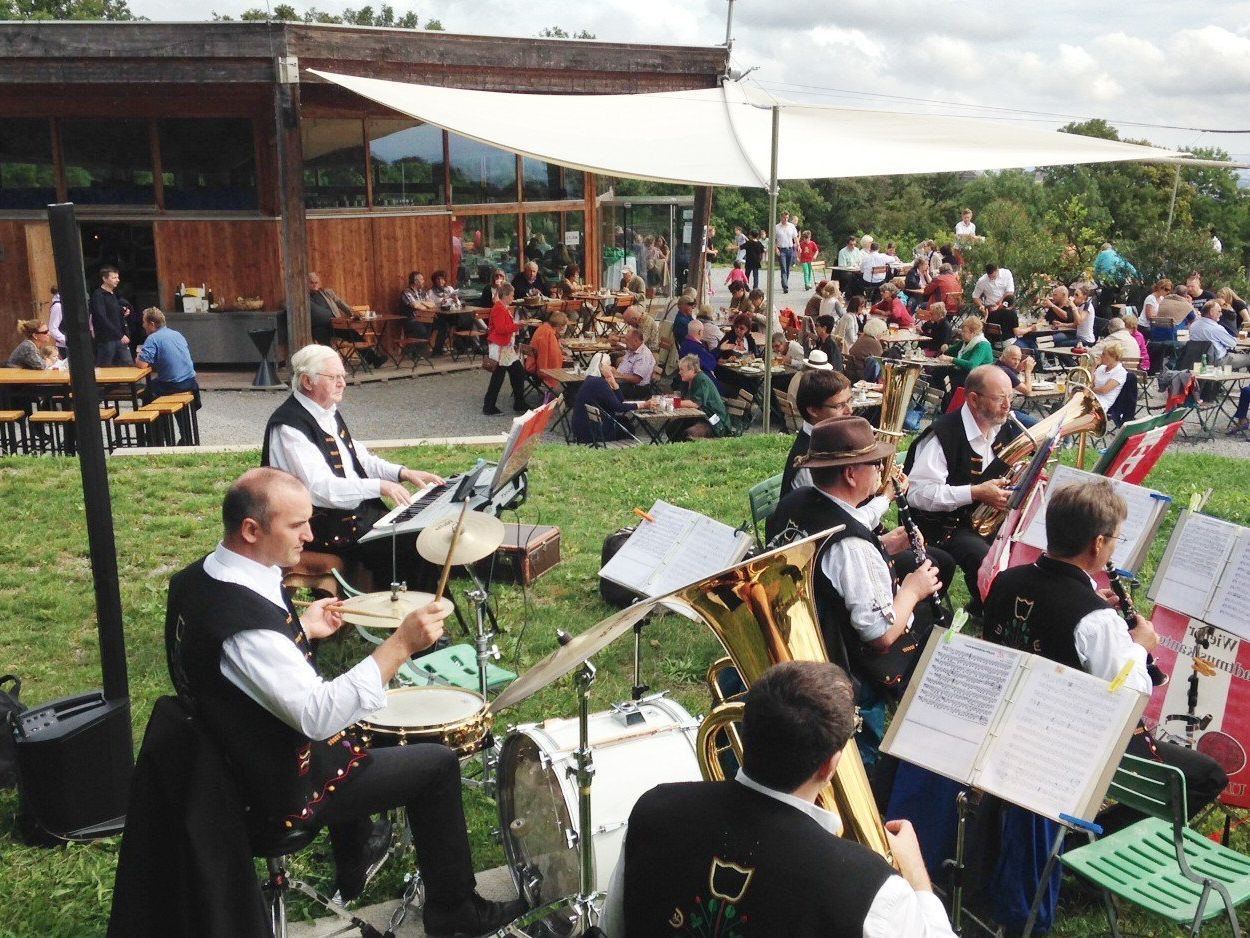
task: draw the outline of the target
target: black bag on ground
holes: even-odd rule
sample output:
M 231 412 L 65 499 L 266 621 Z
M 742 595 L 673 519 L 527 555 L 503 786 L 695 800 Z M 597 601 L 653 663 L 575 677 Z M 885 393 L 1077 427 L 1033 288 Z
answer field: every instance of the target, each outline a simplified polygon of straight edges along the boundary
M 610 605 L 619 608 L 625 608 L 631 605 L 639 598 L 638 594 L 600 576 L 599 581 L 599 591 L 604 601 Z M 620 550 L 635 530 L 636 526 L 620 528 L 605 539 L 601 553 L 601 569 Z
M 0 789 L 15 788 L 17 781 L 17 745 L 13 730 L 17 717 L 28 708 L 20 702 L 21 680 L 13 674 L 0 677 L 0 723 L 3 727 L 0 733 Z

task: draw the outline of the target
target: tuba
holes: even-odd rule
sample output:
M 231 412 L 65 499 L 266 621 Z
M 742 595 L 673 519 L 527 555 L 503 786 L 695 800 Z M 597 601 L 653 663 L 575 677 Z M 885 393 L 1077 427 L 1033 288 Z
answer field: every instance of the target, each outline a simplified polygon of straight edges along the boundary
M 889 489 L 894 473 L 894 461 L 898 446 L 904 435 L 903 427 L 916 382 L 923 369 L 919 363 L 902 363 L 885 360 L 881 377 L 882 395 L 879 424 L 875 434 L 880 442 L 894 444 L 895 450 L 882 474 L 880 494 L 885 494 Z
M 667 597 L 684 605 L 712 629 L 730 657 L 713 664 L 709 679 L 732 664 L 747 687 L 772 665 L 786 661 L 831 661 L 818 621 L 814 599 L 812 573 L 816 555 L 828 532 L 822 532 L 771 550 L 682 589 Z M 844 749 L 833 779 L 820 796 L 821 805 L 838 811 L 844 823 L 845 835 L 889 859 L 891 849 L 853 738 Z M 718 702 L 700 726 L 698 752 L 702 774 L 711 781 L 723 779 L 716 738 L 724 734 L 741 762 L 741 747 L 734 723 L 742 718 L 742 703 L 723 703 L 724 696 L 714 682 L 713 697 Z
M 1015 485 L 1024 474 L 1039 444 L 1047 439 L 1058 429 L 1060 438 L 1079 433 L 1102 433 L 1106 426 L 1106 415 L 1092 391 L 1084 387 L 1077 387 L 1064 405 L 1048 417 L 1022 432 L 1004 446 L 996 458 L 1010 466 L 1005 479 Z M 1006 512 L 981 503 L 971 514 L 971 525 L 976 532 L 986 537 L 992 537 L 1006 516 Z

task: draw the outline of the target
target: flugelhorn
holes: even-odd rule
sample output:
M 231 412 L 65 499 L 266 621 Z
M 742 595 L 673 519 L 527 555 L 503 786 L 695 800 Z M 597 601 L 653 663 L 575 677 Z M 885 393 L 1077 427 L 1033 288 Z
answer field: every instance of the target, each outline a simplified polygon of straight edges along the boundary
M 1077 387 L 1063 406 L 1048 417 L 1022 432 L 1004 446 L 996 458 L 1010 467 L 1005 478 L 1010 485 L 1016 484 L 1024 474 L 1039 444 L 1049 438 L 1058 429 L 1060 438 L 1079 433 L 1091 432 L 1101 434 L 1106 427 L 1106 415 L 1093 392 L 1086 388 Z M 971 525 L 975 531 L 985 537 L 992 537 L 1007 514 L 1005 509 L 998 509 L 986 504 L 979 504 L 971 514 Z
M 783 545 L 675 592 L 670 598 L 686 606 L 715 633 L 747 687 L 774 664 L 786 661 L 846 661 L 840 647 L 832 658 L 824 642 L 815 607 L 812 575 L 817 554 L 829 531 Z M 824 807 L 837 810 L 843 821 L 846 836 L 889 858 L 889 843 L 854 739 L 845 748 L 831 784 L 819 796 Z M 732 723 L 741 718 L 742 705 L 730 703 L 715 706 L 700 726 L 698 756 L 705 779 L 720 780 L 723 774 L 714 741 L 723 732 L 735 741 L 737 735 Z M 741 762 L 741 749 L 735 742 L 736 754 Z

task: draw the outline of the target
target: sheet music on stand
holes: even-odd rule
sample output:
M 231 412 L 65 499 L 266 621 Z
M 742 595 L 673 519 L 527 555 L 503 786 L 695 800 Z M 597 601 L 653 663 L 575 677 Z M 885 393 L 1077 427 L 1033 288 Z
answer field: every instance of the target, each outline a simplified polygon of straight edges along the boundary
M 1160 525 L 1171 503 L 1171 497 L 1154 490 L 1130 483 L 1111 479 L 1112 484 L 1128 505 L 1128 513 L 1121 530 L 1122 539 L 1113 552 L 1112 561 L 1119 570 L 1135 573 L 1144 562 Z M 1080 470 L 1070 466 L 1062 465 L 1057 467 L 1045 489 L 1044 502 L 1034 514 L 1030 524 L 1019 538 L 1021 542 L 1042 550 L 1046 550 L 1045 509 L 1051 493 L 1068 484 L 1076 483 L 1085 484 L 1104 478 L 1093 473 Z
M 664 595 L 705 578 L 740 561 L 753 543 L 750 535 L 709 517 L 658 499 L 647 513 L 656 521 L 642 521 L 622 547 L 599 571 L 600 576 L 648 598 Z
M 1092 822 L 1147 701 L 1146 696 L 1124 686 L 1112 691 L 1111 683 L 1045 658 L 966 636 L 935 630 L 882 744 L 882 751 L 1066 825 L 1076 819 Z
M 1152 583 L 1149 595 L 1157 604 L 1231 633 L 1243 639 L 1250 639 L 1250 528 L 1197 513 L 1184 510 L 1173 532 L 1163 559 Z

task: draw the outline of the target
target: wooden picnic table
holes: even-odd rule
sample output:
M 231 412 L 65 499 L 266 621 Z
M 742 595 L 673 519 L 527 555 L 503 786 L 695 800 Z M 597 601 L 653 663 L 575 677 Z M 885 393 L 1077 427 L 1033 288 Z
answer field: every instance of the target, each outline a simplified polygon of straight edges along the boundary
M 692 420 L 707 419 L 707 415 L 696 406 L 686 406 L 684 401 L 683 406 L 675 407 L 672 411 L 660 410 L 650 407 L 641 407 L 625 412 L 626 419 L 632 419 L 650 438 L 650 444 L 655 445 L 673 441 L 668 434 L 669 428 L 676 424 L 688 422 Z
M 20 393 L 31 397 L 48 396 L 60 393 L 67 393 L 71 383 L 70 373 L 66 370 L 0 369 L 0 408 L 7 409 L 15 394 Z M 94 368 L 96 382 L 102 392 L 114 392 L 107 395 L 109 399 L 118 399 L 117 391 L 123 389 L 136 410 L 141 404 L 141 394 L 153 370 L 146 364 L 138 366 Z

